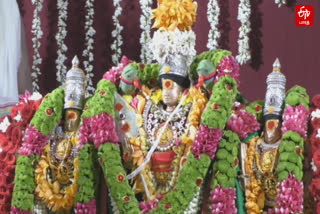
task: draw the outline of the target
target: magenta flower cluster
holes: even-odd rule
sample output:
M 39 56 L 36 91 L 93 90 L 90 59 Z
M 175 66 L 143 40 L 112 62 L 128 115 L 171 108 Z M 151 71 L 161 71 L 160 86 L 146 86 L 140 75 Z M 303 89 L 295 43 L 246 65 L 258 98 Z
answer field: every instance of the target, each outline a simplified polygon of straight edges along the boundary
M 245 139 L 248 135 L 259 130 L 260 128 L 259 122 L 257 120 L 255 116 L 249 113 L 242 109 L 233 114 L 227 124 L 227 128 L 238 134 L 241 140 Z
M 227 75 L 228 75 L 235 79 L 239 88 L 240 83 L 240 79 L 239 81 L 240 75 L 240 71 L 239 64 L 238 64 L 233 56 L 225 56 L 218 64 L 218 68 L 217 66 L 218 72 L 218 74 L 215 80 L 215 82 L 218 82 L 221 77 Z
M 20 209 L 16 207 L 12 207 L 11 210 L 11 212 L 9 213 L 14 214 L 31 214 L 31 212 L 29 211 L 25 211 Z
M 96 214 L 96 200 L 94 199 L 89 202 L 87 203 L 77 203 L 75 209 L 75 213 L 78 214 Z
M 212 160 L 213 159 L 214 159 L 217 148 L 222 136 L 223 132 L 221 129 L 217 129 L 209 128 L 202 124 L 201 124 L 199 128 L 198 133 L 196 137 L 192 147 L 192 151 L 195 156 L 195 157 L 199 159 L 203 153 L 208 154 Z
M 158 207 L 159 202 L 160 202 L 163 197 L 163 195 L 159 194 L 158 194 L 156 198 L 152 200 L 149 200 L 145 202 L 144 201 L 140 202 L 140 206 L 142 214 L 147 213 Z
M 297 179 L 296 179 L 294 175 L 290 174 L 286 180 L 282 181 L 279 185 L 279 191 L 275 203 L 276 201 L 276 207 L 278 208 L 275 208 L 274 213 L 283 213 L 281 214 L 290 213 L 303 213 L 303 183 Z
M 213 213 L 218 214 L 222 214 L 226 213 L 231 214 L 237 214 L 237 210 L 235 202 L 236 196 L 236 192 L 235 188 L 223 188 L 219 185 L 218 185 L 211 191 L 209 201 L 210 199 L 210 213 L 213 214 Z
M 118 143 L 118 139 L 115 127 L 115 122 L 112 116 L 103 112 L 103 113 L 94 116 L 90 118 L 84 118 L 83 122 L 80 127 L 79 130 L 79 145 L 78 149 L 80 150 L 82 146 L 89 142 L 93 142 L 96 148 L 99 148 L 100 145 L 107 142 Z
M 287 106 L 283 115 L 282 131 L 282 135 L 289 131 L 298 132 L 305 140 L 307 136 L 307 126 L 308 122 L 309 112 L 304 105 L 301 104 L 295 107 L 288 105 Z
M 38 131 L 35 127 L 31 126 L 30 125 L 27 129 L 21 148 L 19 150 L 19 154 L 29 156 L 33 154 L 40 156 L 42 152 L 44 147 L 47 143 L 50 138 L 50 136 L 46 136 L 42 135 L 40 131 Z
M 113 66 L 109 71 L 104 74 L 103 78 L 108 80 L 112 82 L 117 85 L 119 85 L 120 77 L 123 70 L 127 65 L 131 63 L 131 61 L 125 56 L 123 56 L 120 63 L 117 67 Z

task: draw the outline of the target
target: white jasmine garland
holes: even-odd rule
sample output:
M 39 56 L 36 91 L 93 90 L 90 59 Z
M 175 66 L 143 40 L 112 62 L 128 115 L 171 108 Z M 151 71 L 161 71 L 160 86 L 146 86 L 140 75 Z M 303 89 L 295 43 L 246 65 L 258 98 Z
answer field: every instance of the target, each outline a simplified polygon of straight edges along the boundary
M 275 2 L 278 6 L 280 9 L 281 6 L 286 4 L 286 0 L 275 0 Z
M 150 32 L 151 32 L 152 12 L 151 6 L 152 2 L 152 0 L 140 0 L 140 4 L 142 12 L 140 19 L 140 27 L 142 31 L 140 39 L 141 47 L 141 51 L 140 58 L 142 63 L 146 63 L 150 64 L 151 63 L 153 58 L 152 53 L 152 52 L 149 47 L 149 44 L 151 40 Z
M 90 95 L 94 93 L 95 89 L 94 89 L 92 80 L 94 75 L 93 72 L 93 66 L 92 64 L 94 60 L 93 48 L 94 40 L 94 36 L 96 33 L 95 29 L 93 28 L 94 10 L 94 0 L 86 0 L 85 8 L 87 9 L 87 14 L 85 17 L 85 28 L 86 32 L 85 37 L 85 44 L 86 48 L 83 51 L 82 56 L 86 57 L 87 59 L 83 61 L 84 68 L 86 73 L 86 79 L 87 83 L 86 85 L 87 95 Z
M 21 116 L 20 111 L 18 111 L 17 115 L 13 118 L 15 121 L 20 122 L 22 121 L 22 117 Z
M 4 117 L 6 118 L 0 123 L 0 132 L 1 130 L 4 134 L 5 133 L 7 129 L 10 125 L 10 120 L 9 122 L 8 117 Z
M 316 109 L 315 111 L 312 111 L 311 116 L 311 120 L 314 120 L 316 118 L 320 118 L 320 109 Z
M 208 9 L 207 13 L 208 19 L 211 29 L 209 30 L 207 47 L 209 50 L 213 50 L 217 49 L 218 45 L 218 41 L 216 41 L 220 38 L 221 34 L 218 30 L 219 19 L 220 13 L 220 9 L 218 4 L 218 0 L 209 0 L 208 5 Z
M 121 47 L 123 43 L 121 35 L 121 30 L 122 32 L 123 28 L 120 24 L 118 17 L 121 15 L 122 11 L 122 9 L 120 5 L 121 0 L 113 0 L 113 4 L 115 8 L 115 11 L 113 16 L 112 17 L 112 18 L 114 22 L 115 29 L 112 32 L 112 36 L 114 39 L 113 44 L 112 42 L 111 48 L 114 52 L 114 54 L 112 56 L 112 62 L 116 65 L 118 64 L 122 53 L 121 48 Z
M 241 65 L 245 64 L 245 63 L 251 59 L 251 56 L 249 46 L 249 36 L 248 36 L 251 30 L 250 25 L 250 20 L 251 11 L 250 0 L 240 0 L 238 11 L 238 19 L 241 23 L 241 25 L 239 29 L 239 33 L 238 46 L 239 44 L 238 50 L 238 54 L 236 57 L 237 62 Z
M 201 188 L 199 188 L 197 192 L 190 203 L 189 203 L 188 207 L 184 212 L 184 214 L 194 214 L 198 213 L 200 208 L 199 204 L 200 200 L 200 196 Z
M 67 70 L 67 68 L 64 63 L 67 58 L 66 58 L 65 54 L 68 48 L 64 42 L 64 40 L 67 34 L 66 26 L 67 14 L 68 0 L 57 0 L 58 16 L 58 31 L 55 37 L 58 46 L 56 63 L 57 73 L 56 72 L 57 77 L 57 81 L 61 83 L 62 84 L 64 83 Z
M 38 82 L 39 81 L 38 76 L 41 75 L 40 69 L 39 66 L 42 62 L 42 59 L 39 52 L 40 44 L 41 46 L 40 40 L 42 37 L 43 33 L 41 29 L 41 22 L 39 14 L 41 12 L 43 0 L 32 0 L 32 4 L 36 6 L 33 12 L 33 18 L 32 23 L 31 32 L 34 36 L 32 39 L 34 52 L 33 55 L 32 70 L 34 71 L 31 73 L 32 81 L 33 91 L 39 91 L 39 87 Z
M 185 56 L 187 60 L 187 64 L 190 65 L 193 59 L 196 54 L 195 45 L 196 35 L 192 30 L 188 31 L 180 31 L 177 27 L 174 31 L 170 32 L 164 31 L 162 32 L 158 30 L 154 33 L 153 37 L 150 44 L 150 48 L 153 52 L 153 57 L 161 64 L 165 63 L 166 56 L 179 54 Z

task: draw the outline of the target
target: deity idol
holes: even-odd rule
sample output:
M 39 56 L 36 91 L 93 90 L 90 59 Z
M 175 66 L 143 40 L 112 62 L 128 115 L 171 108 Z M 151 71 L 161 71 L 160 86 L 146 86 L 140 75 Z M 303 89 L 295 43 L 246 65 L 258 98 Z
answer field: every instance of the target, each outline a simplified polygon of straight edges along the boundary
M 62 103 L 61 97 L 55 96 L 56 100 L 52 100 L 42 103 L 41 107 L 34 117 L 31 123 L 34 127 L 30 126 L 26 134 L 24 142 L 20 151 L 20 155 L 39 155 L 40 159 L 35 168 L 34 175 L 35 182 L 34 191 L 35 196 L 34 203 L 34 213 L 71 213 L 74 205 L 74 201 L 77 190 L 78 168 L 77 150 L 78 138 L 78 130 L 82 112 L 85 102 L 85 73 L 78 67 L 79 61 L 76 56 L 72 62 L 73 66 L 67 73 L 64 94 L 64 116 L 61 123 L 54 127 L 54 130 L 42 139 L 34 136 L 37 131 L 32 129 L 38 128 L 37 124 L 46 118 L 53 118 L 58 117 L 59 113 L 62 115 Z M 18 200 L 19 194 L 24 194 L 29 195 L 25 188 L 19 186 L 20 182 L 15 182 L 14 204 L 13 212 L 17 211 L 18 207 L 21 203 L 15 203 Z M 33 141 L 36 148 L 36 154 L 32 154 L 32 145 L 26 143 L 29 140 Z M 45 115 L 40 115 L 44 109 L 44 106 L 47 107 L 44 111 Z M 19 173 L 17 172 L 16 180 L 19 180 Z M 44 123 L 40 128 L 47 127 Z M 17 169 L 21 168 L 18 161 L 18 165 Z M 51 96 L 49 93 L 45 99 Z M 33 203 L 26 206 L 33 206 Z M 28 185 L 27 183 L 22 185 Z
M 268 75 L 267 80 L 267 89 L 264 107 L 264 120 L 263 131 L 260 137 L 253 137 L 249 142 L 249 146 L 246 151 L 246 144 L 242 144 L 242 154 L 245 159 L 243 169 L 245 173 L 246 199 L 246 207 L 248 213 L 259 213 L 263 212 L 274 213 L 281 213 L 285 209 L 290 213 L 300 213 L 303 209 L 303 186 L 301 181 L 302 177 L 303 143 L 306 136 L 308 112 L 308 97 L 304 88 L 297 86 L 288 91 L 287 97 L 285 91 L 286 78 L 280 71 L 281 66 L 278 58 L 273 65 L 273 72 Z M 282 117 L 283 107 L 285 110 Z

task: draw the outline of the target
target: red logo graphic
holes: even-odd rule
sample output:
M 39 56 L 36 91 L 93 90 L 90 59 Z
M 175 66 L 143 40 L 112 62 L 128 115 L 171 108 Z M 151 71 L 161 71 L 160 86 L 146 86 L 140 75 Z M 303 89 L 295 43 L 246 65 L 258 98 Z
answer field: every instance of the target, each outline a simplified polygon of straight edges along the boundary
M 313 16 L 314 18 L 313 11 L 313 5 L 296 5 L 296 10 L 295 8 L 296 16 L 296 26 L 313 26 Z

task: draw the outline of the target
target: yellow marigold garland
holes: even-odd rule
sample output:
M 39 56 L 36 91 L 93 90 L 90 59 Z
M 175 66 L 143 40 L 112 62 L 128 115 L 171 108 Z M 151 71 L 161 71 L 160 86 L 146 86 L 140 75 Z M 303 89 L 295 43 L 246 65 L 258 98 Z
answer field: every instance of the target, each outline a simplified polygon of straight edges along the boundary
M 247 156 L 245 160 L 246 166 L 245 164 L 245 168 L 246 174 L 247 172 L 250 177 L 250 182 L 246 187 L 246 204 L 247 212 L 250 214 L 256 213 L 260 213 L 263 208 L 264 204 L 264 197 L 263 192 L 261 186 L 261 182 L 256 179 L 254 171 L 253 172 L 254 156 L 255 148 L 259 137 L 254 137 L 247 143 L 249 143 L 249 147 L 247 151 Z
M 74 171 L 73 173 L 74 179 L 73 183 L 65 188 L 66 189 L 61 190 L 55 189 L 57 188 L 54 184 L 52 185 L 47 181 L 46 176 L 46 170 L 49 166 L 48 161 L 49 163 L 48 156 L 50 147 L 49 143 L 44 149 L 44 151 L 41 157 L 37 168 L 35 172 L 35 178 L 37 186 L 35 190 L 37 197 L 47 205 L 49 209 L 55 212 L 62 210 L 69 210 L 73 207 L 76 194 L 77 190 L 78 168 L 78 160 L 76 157 L 74 160 Z
M 190 0 L 163 0 L 159 1 L 159 5 L 160 4 L 157 8 L 153 10 L 153 18 L 155 18 L 155 21 L 152 27 L 161 30 L 173 31 L 177 28 L 182 31 L 191 30 L 192 25 L 196 20 L 196 16 L 197 4 Z

